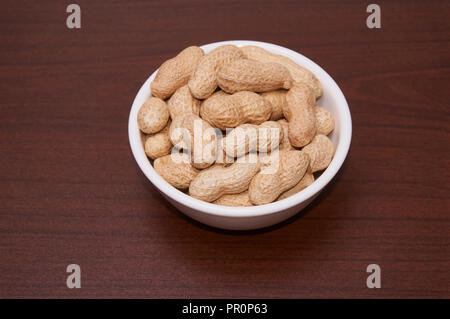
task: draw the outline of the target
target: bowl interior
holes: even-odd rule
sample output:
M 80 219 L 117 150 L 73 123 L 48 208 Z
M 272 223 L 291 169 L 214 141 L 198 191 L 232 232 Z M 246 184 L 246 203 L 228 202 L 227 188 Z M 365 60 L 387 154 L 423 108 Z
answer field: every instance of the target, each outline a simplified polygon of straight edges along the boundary
M 347 103 L 343 94 L 333 79 L 319 66 L 307 58 L 296 52 L 286 48 L 272 44 L 253 41 L 224 41 L 201 46 L 206 53 L 223 44 L 233 44 L 238 46 L 251 45 L 256 45 L 274 53 L 286 56 L 298 64 L 308 69 L 314 73 L 321 83 L 323 88 L 323 95 L 316 103 L 331 112 L 335 121 L 335 129 L 329 136 L 335 147 L 335 155 L 328 168 L 316 179 L 314 183 L 298 193 L 283 200 L 264 205 L 251 207 L 232 207 L 216 205 L 198 200 L 189 196 L 170 185 L 156 173 L 145 154 L 142 141 L 144 135 L 140 131 L 137 125 L 137 114 L 142 104 L 151 96 L 150 85 L 156 74 L 157 70 L 148 78 L 139 91 L 133 103 L 129 119 L 129 139 L 133 154 L 141 170 L 162 193 L 183 205 L 209 214 L 233 217 L 248 217 L 269 214 L 288 209 L 316 195 L 335 175 L 344 161 L 350 146 L 352 126 L 350 114 Z

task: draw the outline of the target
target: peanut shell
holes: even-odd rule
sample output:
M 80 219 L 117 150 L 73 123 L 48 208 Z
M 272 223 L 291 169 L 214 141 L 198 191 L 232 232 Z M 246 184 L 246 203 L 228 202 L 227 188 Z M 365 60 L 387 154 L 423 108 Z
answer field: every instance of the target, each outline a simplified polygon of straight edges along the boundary
M 239 59 L 227 64 L 223 65 L 217 73 L 217 78 L 218 84 L 222 90 L 228 93 L 235 93 L 241 91 L 264 92 L 272 91 L 280 88 L 289 89 L 292 84 L 292 78 L 288 70 L 283 65 L 276 63 L 263 63 L 258 61 L 246 59 Z
M 291 75 L 294 82 L 299 83 L 303 83 L 311 87 L 314 92 L 316 98 L 319 98 L 322 94 L 322 90 L 321 85 L 319 81 L 313 73 L 307 69 L 297 64 L 289 58 L 281 55 L 275 54 L 257 46 L 245 46 L 241 48 L 241 49 L 247 57 L 247 58 L 265 63 L 269 62 L 273 62 L 281 64 L 286 67 L 289 71 Z
M 306 145 L 302 150 L 304 152 L 309 156 L 310 160 L 310 165 L 312 172 L 314 172 L 326 169 L 330 163 L 333 157 L 334 153 L 334 145 L 328 137 L 324 135 L 316 135 L 310 144 Z
M 191 92 L 194 97 L 200 99 L 206 99 L 217 89 L 217 71 L 224 65 L 237 59 L 241 59 L 245 57 L 241 50 L 237 47 L 233 45 L 223 45 L 216 48 L 201 58 L 188 83 Z
M 172 154 L 167 155 L 157 158 L 154 162 L 154 168 L 157 173 L 165 180 L 170 184 L 175 187 L 179 189 L 187 189 L 192 181 L 197 175 L 199 171 L 192 166 L 190 162 L 189 155 L 181 153 L 176 155 Z M 178 161 L 174 161 L 176 160 L 171 156 L 178 157 Z
M 166 125 L 168 121 L 169 117 L 169 112 L 166 103 L 162 100 L 158 98 L 151 97 L 143 104 L 139 110 L 137 118 L 139 128 L 143 132 L 147 134 L 153 134 L 158 132 L 163 129 Z
M 219 164 L 201 171 L 191 183 L 189 189 L 189 194 L 193 197 L 208 202 L 212 202 L 224 195 L 237 194 L 241 193 L 247 190 L 252 179 L 258 172 L 260 170 L 260 166 L 258 158 L 256 154 L 249 154 L 227 167 Z
M 159 98 L 164 99 L 169 97 L 180 87 L 186 84 L 200 60 L 205 55 L 202 49 L 196 46 L 190 46 L 182 51 L 175 57 L 164 62 L 160 67 L 154 79 L 150 84 L 152 95 Z
M 267 121 L 270 117 L 272 111 L 272 107 L 264 98 L 257 94 L 249 91 L 244 91 L 229 95 L 219 91 L 203 102 L 200 109 L 200 116 L 213 126 L 223 130 L 227 128 L 233 128 L 245 123 L 255 124 L 257 125 Z
M 304 175 L 308 167 L 309 161 L 308 156 L 301 151 L 294 150 L 290 151 L 285 150 L 271 153 L 270 157 L 277 161 L 278 169 L 271 169 L 270 165 L 262 169 L 252 180 L 249 187 L 249 197 L 251 202 L 255 205 L 261 205 L 270 203 L 277 199 L 282 193 L 295 186 L 301 179 Z

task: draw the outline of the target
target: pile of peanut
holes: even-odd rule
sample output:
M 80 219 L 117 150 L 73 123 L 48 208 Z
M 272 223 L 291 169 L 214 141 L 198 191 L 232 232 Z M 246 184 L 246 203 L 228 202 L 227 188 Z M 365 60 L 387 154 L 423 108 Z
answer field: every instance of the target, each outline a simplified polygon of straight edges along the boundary
M 316 105 L 316 100 L 323 94 L 320 83 L 313 73 L 284 56 L 278 55 L 256 46 L 221 45 L 206 55 L 198 46 L 190 46 L 162 64 L 150 86 L 152 96 L 141 107 L 138 114 L 138 126 L 145 135 L 144 148 L 147 155 L 153 162 L 154 169 L 171 185 L 195 198 L 220 205 L 233 206 L 244 206 L 261 205 L 286 198 L 302 190 L 314 182 L 314 174 L 327 168 L 334 156 L 334 146 L 327 136 L 334 130 L 334 119 L 329 111 Z M 245 138 L 239 139 L 238 134 L 244 134 Z

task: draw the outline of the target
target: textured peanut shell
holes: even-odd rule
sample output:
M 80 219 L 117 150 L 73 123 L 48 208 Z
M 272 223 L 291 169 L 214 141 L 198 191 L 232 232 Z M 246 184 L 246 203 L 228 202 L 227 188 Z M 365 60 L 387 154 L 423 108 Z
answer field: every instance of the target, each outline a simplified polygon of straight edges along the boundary
M 180 115 L 189 114 L 189 113 L 194 114 L 198 116 L 200 107 L 200 101 L 194 98 L 191 94 L 189 89 L 187 85 L 184 85 L 176 90 L 167 103 L 168 108 L 171 118 L 173 119 Z
M 163 99 L 170 97 L 178 88 L 186 84 L 200 60 L 205 55 L 202 49 L 196 46 L 190 46 L 182 51 L 175 57 L 164 62 L 160 67 L 154 79 L 151 83 L 151 91 L 153 96 Z
M 218 140 L 218 148 L 216 152 L 216 156 L 215 165 L 223 165 L 227 166 L 233 162 L 234 162 L 234 158 L 228 157 L 227 157 L 222 145 L 222 139 L 220 140 Z
M 317 130 L 317 134 L 327 135 L 331 133 L 334 129 L 335 125 L 334 119 L 331 113 L 327 110 L 319 106 L 316 106 L 315 109 L 316 120 Z
M 285 119 L 282 119 L 277 121 L 282 129 L 283 131 L 283 137 L 280 143 L 279 148 L 281 150 L 293 150 L 295 149 L 290 143 L 288 135 L 288 128 L 289 124 L 288 123 Z
M 217 81 L 221 89 L 228 93 L 235 93 L 241 91 L 264 92 L 272 91 L 280 88 L 289 89 L 292 84 L 292 78 L 287 68 L 280 64 L 276 63 L 263 63 L 258 61 L 246 59 L 240 59 L 224 65 L 220 68 L 217 74 Z
M 179 189 L 187 189 L 192 181 L 197 175 L 199 171 L 192 166 L 189 159 L 189 155 L 180 153 L 181 154 L 176 155 L 181 157 L 181 161 L 179 163 L 175 162 L 172 158 L 173 154 L 166 155 L 162 157 L 157 158 L 154 162 L 154 168 L 157 173 L 165 180 L 170 184 L 175 187 Z
M 283 110 L 285 117 L 289 123 L 289 139 L 292 146 L 297 147 L 302 147 L 308 144 L 312 140 L 316 133 L 315 97 L 312 90 L 307 86 L 302 83 L 291 88 L 286 95 L 287 103 L 286 107 Z
M 304 152 L 309 156 L 310 161 L 310 165 L 312 172 L 314 172 L 326 169 L 330 163 L 333 157 L 334 153 L 334 145 L 328 137 L 324 135 L 316 135 L 310 144 L 306 145 L 302 150 Z
M 191 113 L 178 116 L 172 121 L 169 133 L 172 143 L 182 149 L 186 149 L 191 151 L 193 166 L 199 169 L 203 169 L 210 166 L 214 163 L 216 155 L 217 142 L 215 134 L 208 134 L 208 132 L 213 133 L 213 128 L 205 121 L 196 115 Z M 197 136 L 194 135 L 195 125 L 196 122 L 201 124 L 201 136 Z M 185 129 L 189 136 L 187 137 L 183 135 L 184 132 L 178 129 Z M 190 145 L 186 145 L 187 141 L 190 141 Z M 201 144 L 195 144 L 201 142 Z
M 188 83 L 191 92 L 193 96 L 199 99 L 206 99 L 217 89 L 217 72 L 222 66 L 235 60 L 244 58 L 245 56 L 239 48 L 233 45 L 223 45 L 213 50 L 201 58 Z
M 213 202 L 213 204 L 221 205 L 226 206 L 232 206 L 236 207 L 245 206 L 253 206 L 249 199 L 248 191 L 243 192 L 238 194 L 226 195 L 222 196 L 218 199 Z
M 256 154 L 249 154 L 242 158 L 243 161 L 238 161 L 227 167 L 221 165 L 217 165 L 201 171 L 191 183 L 189 189 L 189 194 L 193 197 L 208 202 L 212 202 L 224 195 L 237 194 L 241 193 L 247 190 L 252 179 L 258 172 L 260 169 L 260 165 Z
M 303 83 L 309 86 L 313 89 L 316 98 L 319 98 L 322 94 L 322 90 L 321 85 L 319 81 L 313 73 L 307 69 L 300 66 L 293 61 L 287 57 L 280 55 L 275 54 L 257 46 L 245 46 L 241 48 L 241 49 L 248 58 L 254 60 L 266 63 L 269 62 L 273 62 L 281 64 L 286 67 L 289 71 L 292 77 L 293 81 L 299 83 Z
M 283 131 L 279 123 L 272 121 L 268 121 L 259 125 L 247 124 L 243 124 L 237 127 L 227 134 L 227 136 L 222 139 L 222 147 L 228 157 L 239 157 L 251 152 L 255 151 L 268 152 L 277 147 L 283 138 Z
M 138 125 L 141 131 L 147 134 L 153 134 L 158 132 L 162 130 L 166 125 L 168 121 L 169 117 L 169 113 L 168 108 L 165 102 L 159 98 L 151 97 L 142 105 L 138 113 L 137 122 L 138 120 Z
M 249 186 L 249 197 L 251 202 L 255 205 L 261 205 L 270 203 L 275 200 L 284 192 L 295 186 L 301 179 L 304 175 L 308 167 L 309 161 L 308 156 L 301 151 L 294 150 L 290 151 L 284 150 L 271 155 L 279 159 L 278 168 L 275 172 L 267 173 L 265 169 L 262 169 L 252 180 Z
M 309 168 L 303 177 L 294 187 L 283 193 L 278 197 L 278 201 L 289 197 L 301 191 L 310 185 L 314 182 L 314 176 L 312 172 L 311 172 Z
M 152 159 L 155 159 L 163 156 L 169 154 L 172 148 L 172 144 L 169 136 L 170 120 L 164 129 L 159 132 L 155 134 L 150 135 L 146 137 L 144 147 L 146 155 Z
M 272 111 L 272 107 L 264 98 L 257 94 L 249 91 L 244 91 L 229 95 L 219 91 L 206 100 L 201 104 L 200 113 L 201 117 L 213 126 L 223 130 L 227 128 L 233 128 L 245 123 L 255 124 L 258 125 L 268 120 Z
M 286 98 L 287 91 L 285 90 L 279 89 L 281 90 L 277 90 L 269 92 L 262 93 L 261 96 L 272 105 L 272 113 L 270 119 L 270 120 L 275 121 L 280 119 L 283 118 L 283 109 L 287 103 Z

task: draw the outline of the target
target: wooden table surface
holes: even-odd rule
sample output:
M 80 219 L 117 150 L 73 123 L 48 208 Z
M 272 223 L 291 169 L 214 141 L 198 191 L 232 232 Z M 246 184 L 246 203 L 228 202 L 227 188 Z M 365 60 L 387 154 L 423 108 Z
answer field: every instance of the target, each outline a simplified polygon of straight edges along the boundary
M 66 28 L 66 6 L 71 2 L 7 0 L 0 4 L 0 297 L 93 297 L 188 298 L 229 297 L 348 298 L 450 297 L 449 130 L 450 30 L 448 1 L 377 1 L 381 8 L 382 29 L 367 29 L 366 24 L 366 3 L 359 1 L 153 1 L 133 0 L 96 1 L 80 0 L 82 29 Z M 302 53 L 320 65 L 335 79 L 347 98 L 353 118 L 353 139 L 349 154 L 339 174 L 314 203 L 295 217 L 280 225 L 259 231 L 236 233 L 209 228 L 187 218 L 170 205 L 140 171 L 130 151 L 127 133 L 127 122 L 131 104 L 140 86 L 161 63 L 187 46 L 235 39 L 259 40 L 281 45 Z M 73 263 L 81 266 L 81 289 L 67 289 L 66 284 L 66 266 Z M 381 266 L 381 289 L 368 289 L 366 267 L 373 263 Z

